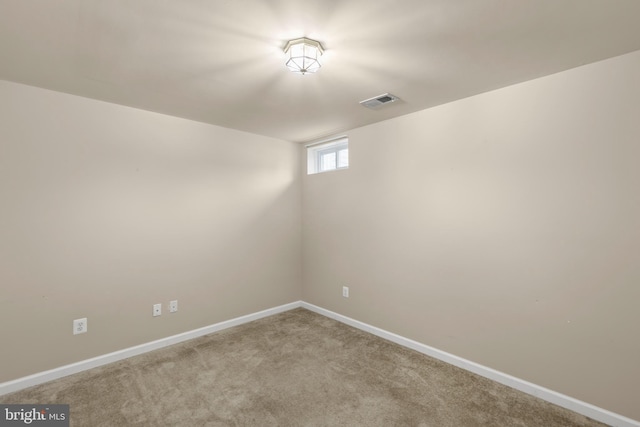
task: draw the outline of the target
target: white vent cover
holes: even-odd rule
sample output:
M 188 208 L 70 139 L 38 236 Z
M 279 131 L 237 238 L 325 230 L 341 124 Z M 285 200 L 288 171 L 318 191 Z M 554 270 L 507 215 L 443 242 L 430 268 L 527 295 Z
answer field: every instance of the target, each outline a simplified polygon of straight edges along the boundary
M 367 108 L 374 109 L 386 104 L 393 103 L 400 98 L 388 93 L 386 93 L 369 99 L 361 101 L 360 102 L 361 105 Z

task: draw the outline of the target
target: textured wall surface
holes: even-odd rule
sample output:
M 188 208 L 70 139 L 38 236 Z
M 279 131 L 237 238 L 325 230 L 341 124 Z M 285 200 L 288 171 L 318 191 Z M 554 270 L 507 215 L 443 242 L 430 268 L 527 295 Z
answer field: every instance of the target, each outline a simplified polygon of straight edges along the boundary
M 0 81 L 0 336 L 2 340 L 0 382 L 6 381 L 300 299 L 300 147 L 291 143 L 140 110 Z M 88 317 L 88 334 L 72 336 L 72 319 Z M 163 316 L 155 318 L 151 315 L 153 303 L 163 303 Z M 180 311 L 168 314 L 168 301 L 178 299 Z
M 640 324 L 640 166 L 640 51 L 347 132 L 350 139 L 350 168 L 344 171 L 306 176 L 303 181 L 303 214 L 304 300 L 626 416 L 639 420 L 640 381 L 638 328 Z M 350 285 L 351 297 L 341 297 L 341 286 Z

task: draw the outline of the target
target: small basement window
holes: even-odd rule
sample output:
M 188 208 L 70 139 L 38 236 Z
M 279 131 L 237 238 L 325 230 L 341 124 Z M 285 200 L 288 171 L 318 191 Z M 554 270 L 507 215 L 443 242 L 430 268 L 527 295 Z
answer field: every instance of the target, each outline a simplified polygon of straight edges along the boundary
M 348 139 L 346 136 L 331 140 L 307 145 L 307 173 L 312 174 L 348 168 L 349 164 Z

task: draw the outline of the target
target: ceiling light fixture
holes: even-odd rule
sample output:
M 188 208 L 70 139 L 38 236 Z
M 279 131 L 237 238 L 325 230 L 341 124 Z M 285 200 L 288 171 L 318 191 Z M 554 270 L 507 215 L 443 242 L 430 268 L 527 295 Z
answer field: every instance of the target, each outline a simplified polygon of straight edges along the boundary
M 318 58 L 323 54 L 324 50 L 320 42 L 304 37 L 288 41 L 283 51 L 287 54 L 287 58 L 286 66 L 293 72 L 303 74 L 316 72 L 321 66 Z

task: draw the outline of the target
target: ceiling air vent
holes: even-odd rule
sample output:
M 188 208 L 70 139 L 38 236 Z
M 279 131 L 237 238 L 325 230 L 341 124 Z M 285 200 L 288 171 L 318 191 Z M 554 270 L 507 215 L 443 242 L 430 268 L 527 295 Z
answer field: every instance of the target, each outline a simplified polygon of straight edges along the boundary
M 384 93 L 386 94 L 379 95 L 375 97 L 362 101 L 359 103 L 366 108 L 375 109 L 383 105 L 392 103 L 400 98 L 395 96 L 388 93 Z

